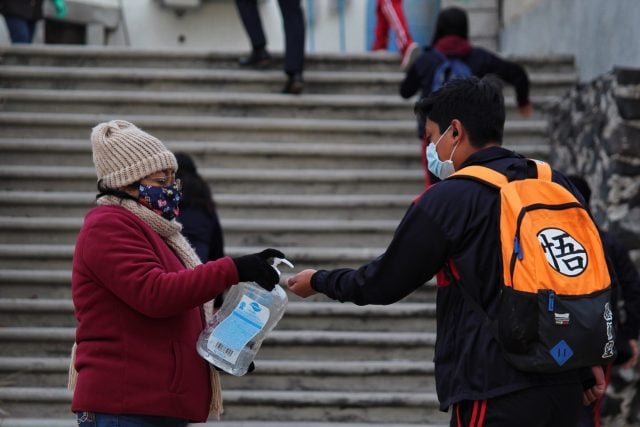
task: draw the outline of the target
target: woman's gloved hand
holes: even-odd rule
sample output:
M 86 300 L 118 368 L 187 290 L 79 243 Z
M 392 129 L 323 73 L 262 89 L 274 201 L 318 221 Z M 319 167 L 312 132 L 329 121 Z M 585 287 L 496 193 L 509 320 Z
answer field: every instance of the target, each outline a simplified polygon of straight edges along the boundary
M 67 9 L 66 5 L 65 0 L 52 0 L 56 13 L 56 17 L 59 18 L 63 18 L 65 17 L 67 13 Z
M 279 276 L 277 272 L 271 265 L 273 258 L 285 258 L 284 254 L 278 250 L 270 248 L 258 253 L 232 258 L 238 271 L 240 282 L 253 281 L 268 291 L 272 291 L 279 280 Z

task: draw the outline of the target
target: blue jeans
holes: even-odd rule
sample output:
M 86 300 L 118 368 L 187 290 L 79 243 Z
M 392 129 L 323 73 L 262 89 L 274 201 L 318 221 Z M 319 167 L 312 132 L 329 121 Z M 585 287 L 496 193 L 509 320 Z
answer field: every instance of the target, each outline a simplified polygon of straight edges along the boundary
M 31 43 L 34 35 L 36 22 L 34 21 L 28 21 L 19 17 L 11 15 L 6 15 L 4 16 L 12 43 Z
M 77 412 L 77 418 L 78 426 L 81 427 L 185 427 L 189 424 L 187 420 L 176 418 L 160 416 L 132 415 L 118 415 L 87 412 Z

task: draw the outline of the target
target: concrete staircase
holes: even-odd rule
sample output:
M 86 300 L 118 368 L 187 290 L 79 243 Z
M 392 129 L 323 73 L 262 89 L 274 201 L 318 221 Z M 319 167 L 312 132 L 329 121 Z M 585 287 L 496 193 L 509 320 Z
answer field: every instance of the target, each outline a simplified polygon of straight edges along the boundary
M 411 103 L 398 98 L 397 87 L 402 78 L 396 57 L 380 55 L 319 55 L 308 57 L 305 94 L 299 97 L 276 94 L 284 80 L 277 63 L 269 71 L 238 70 L 235 54 L 107 48 L 34 47 L 0 47 L 0 195 L 0 293 L 0 411 L 0 426 L 72 426 L 74 421 L 69 409 L 70 393 L 65 389 L 69 350 L 74 337 L 75 323 L 70 295 L 70 268 L 75 236 L 95 194 L 95 172 L 91 163 L 90 130 L 97 122 L 114 118 L 127 119 L 164 140 L 171 150 L 192 153 L 204 177 L 211 183 L 219 208 L 229 256 L 251 252 L 267 246 L 280 247 L 299 269 L 356 266 L 382 253 L 411 199 L 421 192 L 422 173 Z M 438 412 L 431 361 L 435 339 L 433 288 L 429 283 L 402 302 L 389 307 L 361 307 L 333 302 L 319 296 L 304 302 L 292 296 L 285 317 L 260 350 L 256 372 L 240 378 L 223 376 L 226 411 L 220 426 L 308 426 L 315 427 L 448 425 L 448 414 Z M 519 58 L 531 72 L 533 102 L 537 108 L 551 101 L 576 79 L 570 58 Z M 527 122 L 517 119 L 513 91 L 506 89 L 509 112 L 505 144 L 529 156 L 548 157 L 545 124 L 538 113 Z

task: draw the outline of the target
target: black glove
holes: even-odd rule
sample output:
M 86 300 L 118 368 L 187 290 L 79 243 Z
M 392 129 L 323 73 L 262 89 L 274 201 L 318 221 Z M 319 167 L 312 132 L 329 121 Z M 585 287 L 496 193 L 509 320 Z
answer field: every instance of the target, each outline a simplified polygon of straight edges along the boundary
M 247 373 L 251 373 L 255 370 L 255 366 L 254 362 L 251 362 L 248 368 Z M 212 365 L 216 370 L 216 371 L 225 373 L 225 371 L 218 367 L 214 365 Z
M 268 291 L 272 291 L 279 280 L 279 276 L 275 269 L 270 265 L 273 257 L 286 258 L 283 253 L 275 249 L 269 248 L 259 253 L 237 257 L 233 259 L 239 274 L 239 278 L 241 282 L 248 281 L 253 281 Z

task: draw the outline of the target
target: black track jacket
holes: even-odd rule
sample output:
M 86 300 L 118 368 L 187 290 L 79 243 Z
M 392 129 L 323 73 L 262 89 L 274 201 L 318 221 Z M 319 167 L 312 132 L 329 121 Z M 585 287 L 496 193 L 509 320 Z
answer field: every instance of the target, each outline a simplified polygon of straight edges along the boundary
M 391 304 L 405 297 L 423 285 L 443 267 L 448 260 L 452 260 L 460 277 L 460 281 L 451 285 L 439 287 L 437 291 L 437 338 L 434 358 L 436 385 L 441 410 L 446 410 L 451 404 L 463 400 L 484 400 L 541 384 L 556 384 L 580 381 L 579 372 L 573 371 L 561 374 L 545 375 L 524 373 L 513 368 L 502 356 L 497 343 L 488 327 L 483 324 L 485 316 L 473 308 L 469 301 L 465 300 L 458 286 L 464 286 L 472 297 L 493 319 L 502 277 L 499 234 L 499 192 L 479 182 L 466 179 L 453 179 L 443 181 L 429 188 L 411 205 L 400 223 L 388 248 L 381 256 L 357 269 L 319 270 L 312 278 L 312 287 L 333 299 L 352 302 L 359 305 L 374 304 Z M 500 147 L 490 147 L 475 153 L 462 165 L 483 165 L 516 178 L 526 177 L 526 158 Z M 580 194 L 565 177 L 554 171 L 552 179 L 567 188 L 575 195 Z

